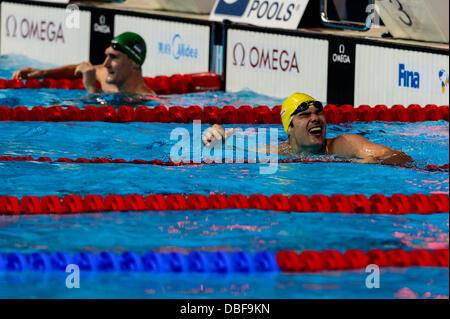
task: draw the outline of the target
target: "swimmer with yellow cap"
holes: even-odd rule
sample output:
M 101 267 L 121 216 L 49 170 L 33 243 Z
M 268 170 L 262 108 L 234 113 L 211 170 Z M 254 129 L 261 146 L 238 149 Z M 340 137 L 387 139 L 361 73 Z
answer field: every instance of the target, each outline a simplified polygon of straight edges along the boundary
M 82 76 L 84 85 L 88 92 L 93 93 L 99 92 L 95 82 L 99 82 L 102 90 L 115 93 L 119 92 L 155 95 L 153 91 L 146 86 L 142 73 L 142 66 L 145 60 L 146 54 L 146 44 L 143 38 L 139 35 L 133 32 L 125 32 L 113 38 L 109 46 L 105 51 L 106 58 L 103 64 L 97 65 L 93 65 L 89 62 L 81 62 L 80 64 L 68 65 L 53 69 L 45 70 L 41 70 L 30 68 L 24 68 L 17 71 L 13 74 L 13 79 L 24 78 L 56 78 L 75 79 Z
M 291 151 L 317 154 L 326 153 L 326 123 L 323 111 L 323 104 L 305 93 L 294 93 L 282 103 L 281 113 L 280 113 L 283 126 L 289 138 L 289 144 Z
M 333 155 L 352 159 L 357 163 L 401 164 L 411 162 L 412 158 L 408 155 L 400 151 L 390 148 L 386 146 L 373 143 L 362 136 L 355 134 L 343 134 L 334 138 L 326 139 L 326 121 L 322 103 L 307 94 L 301 93 L 294 93 L 285 100 L 282 104 L 280 115 L 283 127 L 288 136 L 288 141 L 279 145 L 275 149 L 278 154 L 285 156 L 293 156 L 313 154 Z M 220 126 L 216 124 L 207 129 L 203 137 L 203 142 L 207 145 L 217 139 L 225 139 L 233 133 L 233 129 L 225 130 Z M 273 151 L 274 147 L 271 145 L 266 149 Z

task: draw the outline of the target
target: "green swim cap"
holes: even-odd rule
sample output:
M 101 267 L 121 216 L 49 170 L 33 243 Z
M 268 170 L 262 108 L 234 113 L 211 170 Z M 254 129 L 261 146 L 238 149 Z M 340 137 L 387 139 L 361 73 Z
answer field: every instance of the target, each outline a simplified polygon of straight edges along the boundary
M 125 32 L 113 38 L 111 42 L 111 45 L 113 49 L 121 51 L 127 55 L 131 59 L 139 65 L 143 65 L 146 55 L 146 46 L 145 42 L 143 38 L 137 34 L 132 32 Z

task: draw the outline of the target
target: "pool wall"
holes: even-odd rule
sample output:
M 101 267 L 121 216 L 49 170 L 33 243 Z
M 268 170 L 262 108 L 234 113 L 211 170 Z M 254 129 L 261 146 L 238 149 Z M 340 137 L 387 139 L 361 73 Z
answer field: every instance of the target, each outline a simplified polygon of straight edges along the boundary
M 114 35 L 127 31 L 135 31 L 143 36 L 148 46 L 147 60 L 143 66 L 144 76 L 169 75 L 213 71 L 223 77 L 225 90 L 234 92 L 246 89 L 270 96 L 283 97 L 297 90 L 307 91 L 317 99 L 335 104 L 370 105 L 384 104 L 390 107 L 395 104 L 448 105 L 448 60 L 449 52 L 447 46 L 419 42 L 369 38 L 363 33 L 356 35 L 327 34 L 319 31 L 289 30 L 257 27 L 228 22 L 224 23 L 208 21 L 206 17 L 176 17 L 167 13 L 148 13 L 91 6 L 42 3 L 15 0 L 17 1 L 1 1 L 1 39 L 0 54 L 22 54 L 59 65 L 88 60 L 95 64 L 102 63 L 105 49 Z

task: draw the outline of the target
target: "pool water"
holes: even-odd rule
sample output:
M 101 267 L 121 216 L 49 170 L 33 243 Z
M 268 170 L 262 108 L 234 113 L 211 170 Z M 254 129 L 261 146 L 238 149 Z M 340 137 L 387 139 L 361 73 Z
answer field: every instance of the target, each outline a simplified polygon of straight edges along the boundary
M 335 249 L 343 252 L 349 249 L 426 249 L 449 248 L 449 214 L 389 216 L 379 215 L 305 213 L 286 213 L 251 210 L 166 211 L 27 216 L 0 216 L 0 253 L 43 251 L 49 253 L 64 251 L 72 253 L 111 251 L 118 254 L 128 250 L 143 253 L 149 251 L 245 251 L 314 250 Z M 344 163 L 279 163 L 274 174 L 261 174 L 260 168 L 269 164 L 204 164 L 175 167 L 126 164 L 89 164 L 34 162 L 0 162 L 0 196 L 86 195 L 131 194 L 239 194 L 288 195 L 377 194 L 449 194 L 449 172 L 433 172 L 410 168 Z M 367 275 L 364 270 L 297 274 L 274 273 L 236 274 L 225 275 L 124 273 L 81 273 L 81 289 L 67 289 L 65 283 L 67 273 L 8 272 L 0 271 L 0 298 L 449 298 L 449 280 L 447 267 L 382 268 L 380 289 L 369 289 L 364 285 Z M 75 122 L 65 123 L 25 122 L 0 122 L 0 155 L 60 158 L 72 158 L 153 159 L 170 160 L 170 153 L 177 141 L 169 137 L 174 128 L 183 128 L 192 136 L 193 124 Z M 332 137 L 345 133 L 361 134 L 372 141 L 402 150 L 412 156 L 419 168 L 431 164 L 440 166 L 449 162 L 449 125 L 446 121 L 412 123 L 355 123 L 327 126 L 327 135 Z M 10 106 L 89 105 L 102 99 L 121 105 L 121 97 L 89 96 L 83 90 L 23 90 L 0 90 L 0 105 Z M 237 93 L 212 92 L 158 97 L 168 105 L 267 105 L 271 107 L 280 104 L 281 100 L 245 90 Z M 24 66 L 51 67 L 21 56 L 0 56 L 0 78 L 10 78 L 14 70 Z M 225 125 L 226 128 L 239 127 L 247 131 L 236 138 L 243 139 L 263 128 L 276 129 L 279 142 L 287 140 L 281 125 Z M 153 101 L 139 104 L 154 105 Z

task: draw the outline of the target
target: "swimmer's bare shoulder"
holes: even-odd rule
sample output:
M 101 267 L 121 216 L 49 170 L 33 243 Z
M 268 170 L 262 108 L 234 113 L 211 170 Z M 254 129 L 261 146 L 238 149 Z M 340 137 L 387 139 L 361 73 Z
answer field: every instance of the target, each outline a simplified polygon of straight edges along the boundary
M 393 150 L 386 146 L 373 143 L 364 137 L 360 135 L 354 134 L 343 134 L 334 138 L 327 139 L 327 153 L 330 155 L 335 155 L 349 158 L 353 158 L 369 156 L 380 156 Z
M 360 145 L 362 141 L 360 138 L 361 136 L 354 134 L 343 134 L 334 138 L 329 138 L 325 141 L 327 142 L 326 153 L 328 155 L 335 155 L 350 158 L 356 156 L 358 146 L 355 147 L 355 143 L 356 144 Z M 363 138 L 367 141 L 369 140 Z
M 327 139 L 327 154 L 356 159 L 356 162 L 361 163 L 374 163 L 394 165 L 408 163 L 414 160 L 408 155 L 401 151 L 393 149 L 387 146 L 378 144 L 371 142 L 363 136 L 355 134 L 344 134 L 335 138 Z

